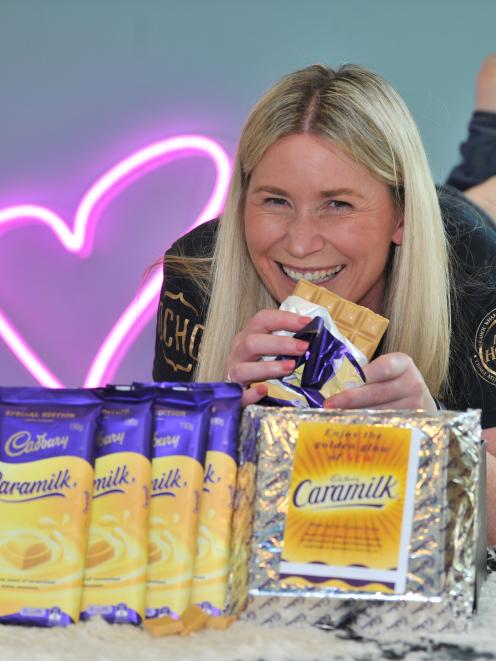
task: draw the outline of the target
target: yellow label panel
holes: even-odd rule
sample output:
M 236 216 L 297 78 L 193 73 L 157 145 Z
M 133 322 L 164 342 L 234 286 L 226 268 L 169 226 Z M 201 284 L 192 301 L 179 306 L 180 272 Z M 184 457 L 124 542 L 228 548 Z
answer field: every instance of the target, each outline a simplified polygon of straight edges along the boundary
M 230 557 L 231 527 L 237 466 L 233 458 L 226 453 L 217 451 L 207 451 L 206 464 L 201 502 L 197 541 L 198 546 L 194 572 L 192 603 L 212 606 L 219 611 L 224 610 L 227 590 Z
M 418 460 L 419 430 L 361 425 L 310 422 L 300 424 L 290 489 L 280 574 L 284 584 L 301 586 L 311 584 L 370 591 L 404 592 L 409 541 L 411 531 Z
M 146 616 L 151 618 L 166 615 L 174 617 L 180 616 L 190 603 L 196 547 L 196 537 L 200 506 L 200 499 L 203 486 L 203 466 L 195 459 L 185 456 L 155 457 L 152 462 L 152 495 L 151 502 L 146 600 Z
M 76 622 L 79 618 L 79 614 L 93 480 L 93 468 L 87 461 L 74 455 L 16 464 L 0 462 L 0 616 L 31 610 L 53 609 L 68 615 Z
M 96 459 L 94 488 L 81 613 L 96 614 L 104 607 L 124 605 L 144 619 L 145 603 L 146 570 L 148 551 L 148 525 L 151 472 L 151 462 L 144 456 L 134 452 L 116 452 Z

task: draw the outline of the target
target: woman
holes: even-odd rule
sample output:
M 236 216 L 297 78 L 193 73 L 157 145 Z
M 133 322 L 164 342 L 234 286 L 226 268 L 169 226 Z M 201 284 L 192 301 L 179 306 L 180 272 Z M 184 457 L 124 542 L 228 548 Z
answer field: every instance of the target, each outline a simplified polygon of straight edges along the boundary
M 460 194 L 450 188 L 436 192 L 418 132 L 405 104 L 391 86 L 377 75 L 351 64 L 334 71 L 318 64 L 286 76 L 260 100 L 250 116 L 241 137 L 226 208 L 221 221 L 206 224 L 175 244 L 166 256 L 166 278 L 159 309 L 154 379 L 192 379 L 203 381 L 233 379 L 245 385 L 291 373 L 295 361 L 260 360 L 261 356 L 303 354 L 307 346 L 292 338 L 272 334 L 277 330 L 299 331 L 309 320 L 277 309 L 302 276 L 391 319 L 388 331 L 375 357 L 364 370 L 367 384 L 331 397 L 324 405 L 329 408 L 420 408 L 433 411 L 443 402 L 451 408 L 480 407 L 485 439 L 496 442 L 496 344 L 491 315 L 496 306 L 495 272 L 496 234 L 488 218 Z M 254 403 L 265 397 L 266 387 L 260 384 L 244 391 L 244 404 Z M 489 456 L 490 491 L 496 458 Z M 204 324 L 200 361 L 194 371 Z M 491 525 L 490 539 L 496 536 Z

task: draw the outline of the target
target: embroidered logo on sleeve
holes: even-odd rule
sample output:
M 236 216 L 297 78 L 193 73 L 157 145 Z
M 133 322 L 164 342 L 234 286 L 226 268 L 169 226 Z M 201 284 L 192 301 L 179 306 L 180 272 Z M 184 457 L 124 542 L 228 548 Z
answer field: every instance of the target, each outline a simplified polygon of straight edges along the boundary
M 488 313 L 482 320 L 477 330 L 475 341 L 475 350 L 471 357 L 473 366 L 479 375 L 486 381 L 496 386 L 496 308 Z
M 166 290 L 164 299 L 160 301 L 158 313 L 158 327 L 159 337 L 162 344 L 162 350 L 166 363 L 176 372 L 191 373 L 197 361 L 204 325 L 196 322 L 199 316 L 197 308 L 187 301 L 182 292 L 175 293 Z

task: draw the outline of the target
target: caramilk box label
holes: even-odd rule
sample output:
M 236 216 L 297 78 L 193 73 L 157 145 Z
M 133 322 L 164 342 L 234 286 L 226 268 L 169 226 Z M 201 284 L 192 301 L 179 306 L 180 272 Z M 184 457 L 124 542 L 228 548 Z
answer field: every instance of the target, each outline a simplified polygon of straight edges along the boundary
M 411 533 L 421 431 L 414 429 L 313 422 L 300 424 L 292 474 L 282 556 L 279 571 L 283 585 L 301 587 L 312 585 L 334 587 L 348 591 L 353 590 L 402 594 L 405 590 L 409 545 Z

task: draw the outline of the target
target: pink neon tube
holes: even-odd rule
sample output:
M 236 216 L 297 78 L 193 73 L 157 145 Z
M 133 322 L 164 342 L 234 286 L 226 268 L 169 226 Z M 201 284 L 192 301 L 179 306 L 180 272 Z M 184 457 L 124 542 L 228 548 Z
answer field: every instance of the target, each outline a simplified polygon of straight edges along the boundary
M 96 181 L 84 195 L 76 211 L 73 229 L 59 216 L 48 208 L 35 205 L 19 205 L 0 209 L 0 233 L 29 224 L 41 224 L 51 230 L 66 250 L 84 258 L 91 253 L 95 231 L 103 207 L 122 189 L 148 173 L 173 160 L 194 155 L 202 155 L 212 160 L 216 171 L 216 180 L 212 191 L 202 211 L 190 227 L 194 227 L 221 213 L 230 176 L 230 163 L 227 155 L 220 145 L 207 137 L 196 135 L 182 135 L 154 143 L 132 154 L 117 164 Z M 84 386 L 91 387 L 102 385 L 112 380 L 120 363 L 142 330 L 154 315 L 162 282 L 162 273 L 156 273 L 145 285 L 124 310 L 105 338 L 93 359 L 84 380 Z M 49 387 L 64 387 L 61 382 L 44 363 L 0 308 L 0 337 L 19 361 L 40 384 Z

